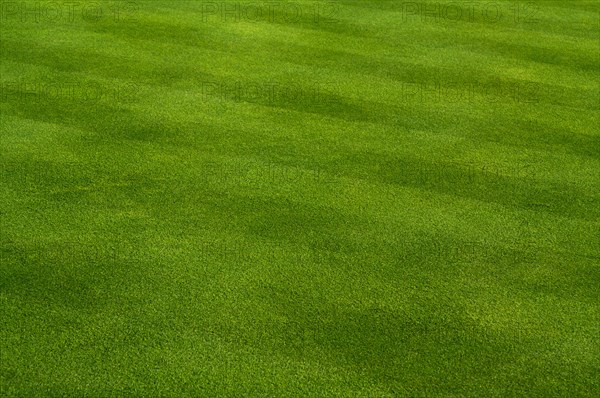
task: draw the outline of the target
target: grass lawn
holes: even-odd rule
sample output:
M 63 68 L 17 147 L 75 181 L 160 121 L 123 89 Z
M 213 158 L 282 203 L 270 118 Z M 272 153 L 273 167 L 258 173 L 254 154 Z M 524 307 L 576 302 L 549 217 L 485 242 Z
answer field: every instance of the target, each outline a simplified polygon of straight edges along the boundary
M 204 1 L 199 0 L 65 1 L 0 0 L 0 396 L 9 397 L 599 397 L 600 386 L 600 2 L 579 0 L 495 1 L 312 0 Z

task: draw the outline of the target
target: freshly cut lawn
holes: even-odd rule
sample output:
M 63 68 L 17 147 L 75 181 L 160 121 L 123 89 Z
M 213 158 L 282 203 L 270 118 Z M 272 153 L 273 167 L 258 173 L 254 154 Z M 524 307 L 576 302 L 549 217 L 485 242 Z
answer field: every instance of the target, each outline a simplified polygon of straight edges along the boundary
M 0 1 L 0 25 L 0 396 L 16 397 L 598 397 L 600 387 L 600 3 L 593 1 L 482 2 L 374 0 L 304 1 L 166 1 Z

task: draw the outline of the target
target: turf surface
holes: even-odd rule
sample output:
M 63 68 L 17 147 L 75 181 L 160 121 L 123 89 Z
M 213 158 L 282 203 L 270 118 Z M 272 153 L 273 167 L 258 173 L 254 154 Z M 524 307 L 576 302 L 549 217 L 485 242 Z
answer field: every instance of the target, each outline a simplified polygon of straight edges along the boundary
M 267 2 L 137 0 L 133 2 L 0 1 L 1 150 L 0 387 L 6 397 L 109 396 L 453 397 L 595 397 L 600 391 L 600 4 L 594 1 L 483 2 L 342 0 L 332 3 L 299 0 Z

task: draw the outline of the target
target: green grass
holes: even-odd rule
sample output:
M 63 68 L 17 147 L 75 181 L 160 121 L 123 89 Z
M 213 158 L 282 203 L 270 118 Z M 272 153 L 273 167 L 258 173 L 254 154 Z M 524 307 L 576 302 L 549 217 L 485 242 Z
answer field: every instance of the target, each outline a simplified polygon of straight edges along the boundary
M 34 2 L 1 1 L 0 36 L 1 219 L 0 232 L 0 392 L 5 397 L 153 397 L 157 396 L 342 397 L 596 397 L 600 390 L 600 8 L 595 1 L 471 2 L 416 2 L 363 0 L 255 2 L 265 13 L 252 21 L 239 2 L 140 0 L 132 2 L 79 2 L 41 2 L 54 11 L 39 15 Z M 235 14 L 220 14 L 224 6 Z

